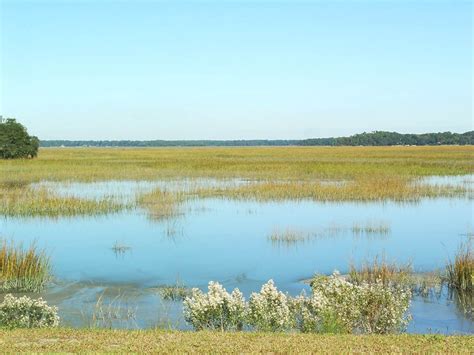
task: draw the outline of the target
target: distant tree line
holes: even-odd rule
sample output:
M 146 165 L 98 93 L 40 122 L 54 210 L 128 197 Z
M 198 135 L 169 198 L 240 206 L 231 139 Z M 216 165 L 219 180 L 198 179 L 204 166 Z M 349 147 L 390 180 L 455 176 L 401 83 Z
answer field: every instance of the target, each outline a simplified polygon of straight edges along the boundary
M 421 146 L 428 145 L 474 145 L 474 131 L 469 131 L 461 134 L 448 132 L 416 134 L 401 134 L 396 132 L 374 131 L 375 132 L 356 134 L 348 137 L 308 139 L 300 141 L 298 145 L 306 145 L 310 146 L 317 145 L 344 146 L 383 146 L 406 145 L 417 145 Z
M 39 142 L 42 147 L 78 147 L 82 146 L 101 147 L 191 147 L 214 146 L 383 146 L 406 145 L 474 145 L 474 131 L 470 131 L 462 134 L 448 132 L 416 134 L 401 134 L 396 132 L 374 131 L 375 132 L 357 134 L 347 137 L 316 138 L 300 140 L 149 140 L 145 141 L 129 140 L 79 140 L 75 141 L 67 140 L 47 140 Z
M 37 137 L 29 135 L 25 127 L 14 119 L 4 119 L 0 117 L 0 158 L 3 159 L 28 158 L 33 158 L 37 156 L 39 141 Z

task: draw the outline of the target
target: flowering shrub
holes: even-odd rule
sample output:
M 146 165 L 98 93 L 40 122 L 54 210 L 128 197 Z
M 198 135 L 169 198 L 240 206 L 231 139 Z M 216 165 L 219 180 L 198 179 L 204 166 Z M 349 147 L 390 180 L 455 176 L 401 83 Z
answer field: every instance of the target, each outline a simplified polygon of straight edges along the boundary
M 408 323 L 410 317 L 406 315 L 409 307 L 411 295 L 409 290 L 385 285 L 381 282 L 353 284 L 345 280 L 336 272 L 330 277 L 316 277 L 312 283 L 313 294 L 308 298 L 304 293 L 294 299 L 277 290 L 272 279 L 263 285 L 259 293 L 252 293 L 247 304 L 238 288 L 230 294 L 218 283 L 210 282 L 207 295 L 198 289 L 192 289 L 192 295 L 184 300 L 185 319 L 197 330 L 205 329 L 240 330 L 245 326 L 262 331 L 284 331 L 296 328 L 302 332 L 335 333 L 372 333 L 383 334 L 402 331 Z
M 25 296 L 17 298 L 8 293 L 1 304 L 0 302 L 0 326 L 11 328 L 33 328 L 56 327 L 59 323 L 59 317 L 57 314 L 57 307 L 48 306 L 42 298 L 35 300 Z
M 311 332 L 324 333 L 339 333 L 344 332 L 344 328 L 340 321 L 335 314 L 333 314 L 327 304 L 327 300 L 318 294 L 314 294 L 308 297 L 303 293 L 301 295 L 291 300 L 292 302 L 292 309 L 295 320 L 295 325 L 298 330 L 305 333 Z
M 355 285 L 343 280 L 336 271 L 331 277 L 316 277 L 312 284 L 313 294 L 312 298 L 319 301 L 306 306 L 306 312 L 313 314 L 331 314 L 335 316 L 347 333 L 372 333 L 385 334 L 399 331 L 405 328 L 410 318 L 406 314 L 410 304 L 411 292 L 402 288 L 388 287 L 379 282 L 368 284 Z
M 207 295 L 197 288 L 192 289 L 191 297 L 186 297 L 184 301 L 184 312 L 185 320 L 191 324 L 197 330 L 208 329 L 233 330 L 241 330 L 244 324 L 246 303 L 242 294 L 237 288 L 230 295 L 219 283 L 210 281 L 208 287 Z
M 290 299 L 275 287 L 273 280 L 269 280 L 266 284 L 263 285 L 259 293 L 252 293 L 249 303 L 248 318 L 249 324 L 258 330 L 269 331 L 281 331 L 289 329 L 294 325 L 294 319 Z

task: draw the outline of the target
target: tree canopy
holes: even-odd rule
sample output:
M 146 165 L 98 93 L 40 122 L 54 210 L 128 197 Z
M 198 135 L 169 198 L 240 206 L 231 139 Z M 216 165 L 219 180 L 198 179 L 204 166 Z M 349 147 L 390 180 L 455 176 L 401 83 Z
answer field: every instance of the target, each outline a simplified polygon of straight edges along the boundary
M 0 123 L 0 158 L 5 159 L 28 158 L 33 158 L 37 156 L 39 144 L 39 140 L 37 137 L 29 135 L 25 127 L 14 119 L 7 119 Z

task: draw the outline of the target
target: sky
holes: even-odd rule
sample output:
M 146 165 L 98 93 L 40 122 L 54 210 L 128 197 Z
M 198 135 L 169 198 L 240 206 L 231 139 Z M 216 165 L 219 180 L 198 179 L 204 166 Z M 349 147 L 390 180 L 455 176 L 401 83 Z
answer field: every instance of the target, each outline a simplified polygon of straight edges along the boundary
M 16 118 L 41 139 L 113 139 L 294 139 L 348 135 L 368 131 L 381 130 L 416 133 L 445 131 L 462 132 L 473 129 L 472 109 L 473 95 L 472 71 L 473 5 L 471 1 L 383 0 L 272 1 L 268 0 L 174 1 L 113 1 L 109 0 L 47 1 L 0 0 L 0 115 Z

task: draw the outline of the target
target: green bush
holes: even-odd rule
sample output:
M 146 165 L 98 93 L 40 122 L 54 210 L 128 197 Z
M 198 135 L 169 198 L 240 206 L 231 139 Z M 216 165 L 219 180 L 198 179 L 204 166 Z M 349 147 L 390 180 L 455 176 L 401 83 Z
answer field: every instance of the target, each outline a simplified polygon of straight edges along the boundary
M 14 119 L 8 119 L 4 122 L 0 122 L 0 158 L 6 159 L 27 158 L 33 158 L 37 156 L 39 145 L 39 141 L 37 137 L 28 135 L 28 133 L 25 127 Z

